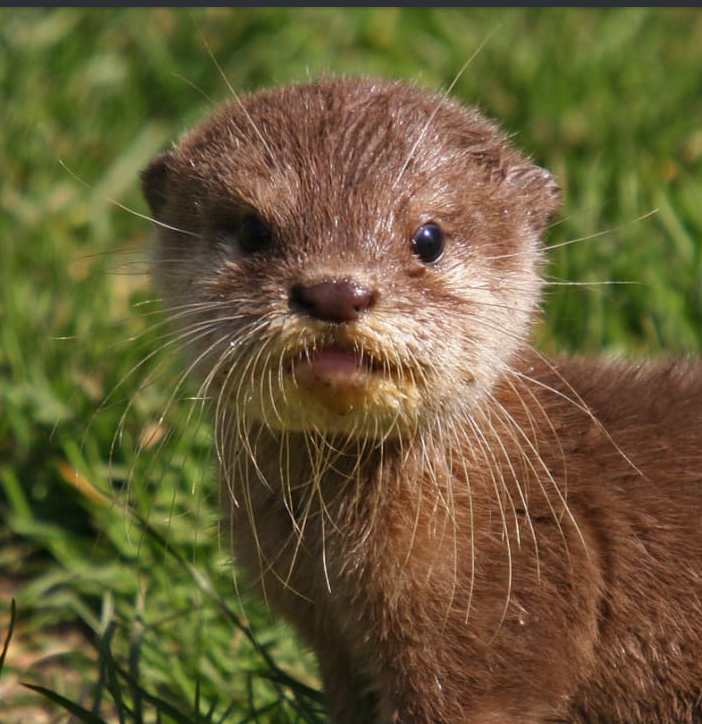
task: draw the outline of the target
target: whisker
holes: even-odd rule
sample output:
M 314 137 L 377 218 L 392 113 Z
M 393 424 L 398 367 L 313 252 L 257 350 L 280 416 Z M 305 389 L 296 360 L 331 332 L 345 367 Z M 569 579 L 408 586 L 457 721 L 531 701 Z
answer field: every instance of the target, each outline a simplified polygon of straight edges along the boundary
M 440 104 L 437 104 L 419 134 L 396 178 L 393 184 L 393 188 L 395 188 L 405 173 L 417 149 L 426 135 L 437 114 L 441 109 Z M 495 33 L 499 26 L 495 26 L 488 34 L 460 69 L 449 86 L 444 93 L 444 97 L 448 97 L 464 73 Z
M 180 233 L 189 236 L 199 238 L 200 234 L 179 228 L 160 221 L 153 217 L 139 212 L 106 195 L 104 199 L 116 207 L 138 218 L 146 220 L 161 228 Z M 90 190 L 94 191 L 93 187 L 74 172 L 62 159 L 58 159 L 61 166 L 78 182 Z

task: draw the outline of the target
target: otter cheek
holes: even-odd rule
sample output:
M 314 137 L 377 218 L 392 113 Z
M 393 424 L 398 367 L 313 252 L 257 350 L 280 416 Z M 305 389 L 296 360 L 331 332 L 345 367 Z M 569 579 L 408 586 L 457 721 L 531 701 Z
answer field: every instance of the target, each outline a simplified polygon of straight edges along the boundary
M 366 397 L 369 373 L 363 370 L 357 357 L 349 351 L 333 349 L 327 349 L 314 352 L 296 361 L 292 369 L 293 379 L 304 397 L 310 398 L 335 414 L 344 415 L 363 403 Z

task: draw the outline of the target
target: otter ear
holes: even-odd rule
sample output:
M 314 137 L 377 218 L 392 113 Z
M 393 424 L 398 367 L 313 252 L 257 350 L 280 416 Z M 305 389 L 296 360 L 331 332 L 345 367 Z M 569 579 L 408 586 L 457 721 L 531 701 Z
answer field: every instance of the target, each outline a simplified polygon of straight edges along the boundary
M 142 191 L 146 200 L 150 207 L 155 218 L 160 219 L 167 196 L 167 184 L 173 158 L 171 153 L 165 153 L 152 160 L 146 168 L 142 171 L 141 176 Z
M 534 228 L 540 232 L 545 227 L 548 220 L 561 209 L 561 195 L 560 188 L 554 176 L 546 170 L 534 165 L 529 164 L 512 167 L 507 174 L 507 182 L 518 188 L 527 196 L 527 209 Z

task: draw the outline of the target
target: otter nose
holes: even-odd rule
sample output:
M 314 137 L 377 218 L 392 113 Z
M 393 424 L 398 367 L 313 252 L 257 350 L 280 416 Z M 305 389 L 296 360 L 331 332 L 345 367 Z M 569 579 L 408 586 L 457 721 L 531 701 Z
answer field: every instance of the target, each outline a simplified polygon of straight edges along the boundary
M 374 304 L 376 297 L 375 292 L 351 280 L 331 280 L 327 279 L 311 285 L 296 284 L 290 290 L 289 300 L 290 308 L 294 310 L 320 320 L 340 323 L 356 321 L 362 313 Z

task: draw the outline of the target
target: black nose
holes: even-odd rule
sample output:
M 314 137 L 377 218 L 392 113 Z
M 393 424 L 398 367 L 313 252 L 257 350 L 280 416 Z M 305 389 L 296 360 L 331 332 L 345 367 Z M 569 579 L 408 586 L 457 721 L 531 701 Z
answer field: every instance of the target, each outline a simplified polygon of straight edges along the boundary
M 320 320 L 340 323 L 357 321 L 361 314 L 373 305 L 377 296 L 375 292 L 353 281 L 347 280 L 332 280 L 326 279 L 321 282 L 309 285 L 297 284 L 290 289 L 289 302 L 291 309 Z

